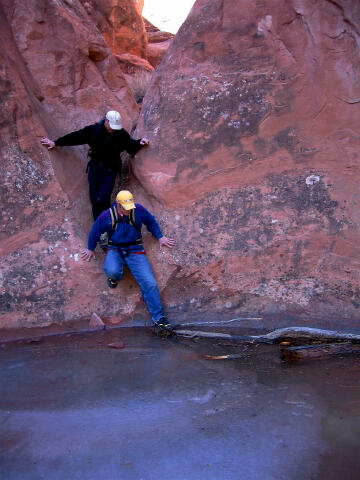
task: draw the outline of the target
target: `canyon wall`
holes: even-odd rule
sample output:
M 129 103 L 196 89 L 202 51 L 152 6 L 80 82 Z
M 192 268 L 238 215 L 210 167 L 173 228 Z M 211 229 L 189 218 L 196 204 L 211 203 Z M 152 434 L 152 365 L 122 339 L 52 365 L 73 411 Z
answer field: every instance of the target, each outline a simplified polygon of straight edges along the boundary
M 0 4 L 1 65 L 0 156 L 1 187 L 0 274 L 0 327 L 27 327 L 74 321 L 90 315 L 92 311 L 99 309 L 106 286 L 102 278 L 100 254 L 98 263 L 88 266 L 79 261 L 79 251 L 86 244 L 87 234 L 92 223 L 85 170 L 87 161 L 86 150 L 82 147 L 56 149 L 50 152 L 40 144 L 40 137 L 47 136 L 54 139 L 68 132 L 99 120 L 110 109 L 118 109 L 122 114 L 124 126 L 130 131 L 135 124 L 139 113 L 139 108 L 120 68 L 117 60 L 80 2 L 30 0 L 26 2 L 2 0 Z
M 184 316 L 229 312 L 230 317 L 267 317 L 277 324 L 299 321 L 311 324 L 329 322 L 333 325 L 357 324 L 359 308 L 359 198 L 360 98 L 359 3 L 355 1 L 268 0 L 263 2 L 219 0 L 198 0 L 158 69 L 143 104 L 139 129 L 151 138 L 151 148 L 137 156 L 134 173 L 148 195 L 161 202 L 170 235 L 178 238 L 178 246 L 173 256 L 173 274 L 167 283 L 168 301 L 184 311 Z
M 360 62 L 359 47 L 359 4 L 354 0 L 266 0 L 262 1 L 198 0 L 155 71 L 144 101 L 134 137 L 148 136 L 151 144 L 132 159 L 133 178 L 126 186 L 135 192 L 137 200 L 156 214 L 165 234 L 176 239 L 176 248 L 160 252 L 156 241 L 145 233 L 146 248 L 160 286 L 166 312 L 173 322 L 256 318 L 250 325 L 266 327 L 299 323 L 315 326 L 356 326 L 359 309 L 359 147 Z M 25 4 L 18 1 L 2 0 L 0 14 L 2 42 L 0 84 L 1 173 L 3 180 L 0 243 L 1 260 L 0 295 L 0 326 L 12 328 L 76 323 L 96 312 L 108 323 L 149 324 L 149 318 L 135 282 L 128 274 L 116 290 L 108 290 L 102 268 L 104 257 L 99 251 L 95 262 L 83 263 L 78 257 L 92 223 L 85 176 L 86 150 L 82 147 L 57 149 L 50 153 L 39 144 L 40 136 L 56 137 L 97 120 L 111 107 L 120 110 L 129 131 L 136 125 L 139 109 L 125 77 L 121 54 L 110 49 L 100 23 L 102 9 L 95 19 L 92 9 L 97 2 L 30 0 Z M 141 50 L 128 53 L 147 61 Z M 135 2 L 132 14 L 138 15 L 139 3 Z M 133 37 L 143 36 L 143 26 Z

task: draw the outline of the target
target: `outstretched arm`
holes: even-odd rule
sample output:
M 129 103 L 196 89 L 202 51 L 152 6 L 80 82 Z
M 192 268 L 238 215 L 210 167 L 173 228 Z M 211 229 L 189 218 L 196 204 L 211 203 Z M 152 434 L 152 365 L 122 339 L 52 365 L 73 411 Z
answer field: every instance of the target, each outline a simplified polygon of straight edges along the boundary
M 127 153 L 135 155 L 142 147 L 149 145 L 149 140 L 145 137 L 142 138 L 137 140 L 131 138 L 129 134 L 124 130 L 126 137 L 126 145 L 125 149 Z
M 143 222 L 147 228 L 152 234 L 159 242 L 160 250 L 164 246 L 171 248 L 175 245 L 175 241 L 173 239 L 163 236 L 160 228 L 158 223 L 153 215 L 143 207 L 142 208 L 144 213 Z
M 71 146 L 87 144 L 91 141 L 94 125 L 90 125 L 80 130 L 73 132 L 61 137 L 54 141 L 46 137 L 42 137 L 39 141 L 50 150 L 58 146 Z
M 89 234 L 88 239 L 88 247 L 81 251 L 81 259 L 84 261 L 89 261 L 93 258 L 95 258 L 95 254 L 94 251 L 100 238 L 100 235 L 106 231 L 106 227 L 107 223 L 106 220 L 109 214 L 108 211 L 104 211 L 95 221 Z

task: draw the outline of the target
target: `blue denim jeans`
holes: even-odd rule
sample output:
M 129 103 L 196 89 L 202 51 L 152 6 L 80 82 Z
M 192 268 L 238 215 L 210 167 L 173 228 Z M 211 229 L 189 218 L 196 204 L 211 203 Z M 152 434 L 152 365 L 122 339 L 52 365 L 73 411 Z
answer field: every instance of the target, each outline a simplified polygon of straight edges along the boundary
M 104 271 L 107 277 L 115 281 L 121 280 L 124 274 L 124 265 L 127 266 L 134 277 L 140 288 L 143 298 L 154 323 L 164 316 L 162 308 L 158 286 L 151 267 L 145 254 L 137 254 L 131 253 L 126 256 L 119 253 L 117 249 L 109 247 L 104 264 Z
M 88 166 L 88 172 L 89 192 L 94 220 L 105 210 L 110 207 L 111 202 L 110 202 L 112 190 L 113 190 L 117 174 L 117 170 L 109 169 L 99 166 Z

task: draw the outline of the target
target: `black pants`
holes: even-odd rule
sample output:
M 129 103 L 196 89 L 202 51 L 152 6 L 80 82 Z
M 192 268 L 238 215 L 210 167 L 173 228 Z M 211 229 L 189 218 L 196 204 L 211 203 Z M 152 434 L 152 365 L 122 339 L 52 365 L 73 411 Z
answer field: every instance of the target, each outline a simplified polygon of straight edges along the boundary
M 88 176 L 90 200 L 92 205 L 92 211 L 94 220 L 105 210 L 109 208 L 111 203 L 111 194 L 113 190 L 117 174 L 117 170 L 109 169 L 97 165 L 88 167 Z

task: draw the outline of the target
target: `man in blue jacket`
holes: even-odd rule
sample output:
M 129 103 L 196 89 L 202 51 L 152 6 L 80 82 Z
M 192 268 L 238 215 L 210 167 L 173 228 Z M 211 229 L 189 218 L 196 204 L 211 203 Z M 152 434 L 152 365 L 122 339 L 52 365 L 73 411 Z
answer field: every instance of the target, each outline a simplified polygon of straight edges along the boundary
M 143 138 L 136 140 L 131 138 L 127 131 L 122 128 L 121 116 L 119 112 L 113 110 L 107 112 L 104 118 L 95 124 L 89 125 L 80 130 L 68 134 L 54 141 L 44 137 L 41 139 L 41 143 L 49 149 L 57 147 L 81 145 L 88 144 L 90 148 L 89 153 L 90 160 L 87 168 L 89 187 L 90 200 L 92 205 L 92 212 L 95 221 L 101 212 L 110 207 L 110 199 L 118 171 L 121 172 L 121 161 L 120 154 L 123 150 L 130 154 L 135 154 L 144 146 L 149 144 L 148 138 Z
M 164 316 L 157 284 L 142 243 L 141 227 L 144 224 L 154 237 L 159 241 L 160 247 L 165 246 L 172 248 L 175 243 L 172 239 L 164 237 L 154 216 L 143 206 L 134 202 L 133 196 L 129 191 L 123 190 L 117 194 L 115 203 L 107 210 L 101 213 L 93 225 L 88 238 L 88 248 L 81 251 L 81 258 L 85 261 L 90 261 L 95 255 L 94 251 L 102 235 L 107 232 L 108 238 L 108 245 L 104 267 L 104 271 L 107 277 L 107 283 L 110 288 L 116 288 L 118 281 L 124 276 L 124 264 L 128 267 L 140 287 L 141 292 L 154 324 L 155 328 L 161 331 L 171 331 L 171 325 Z

